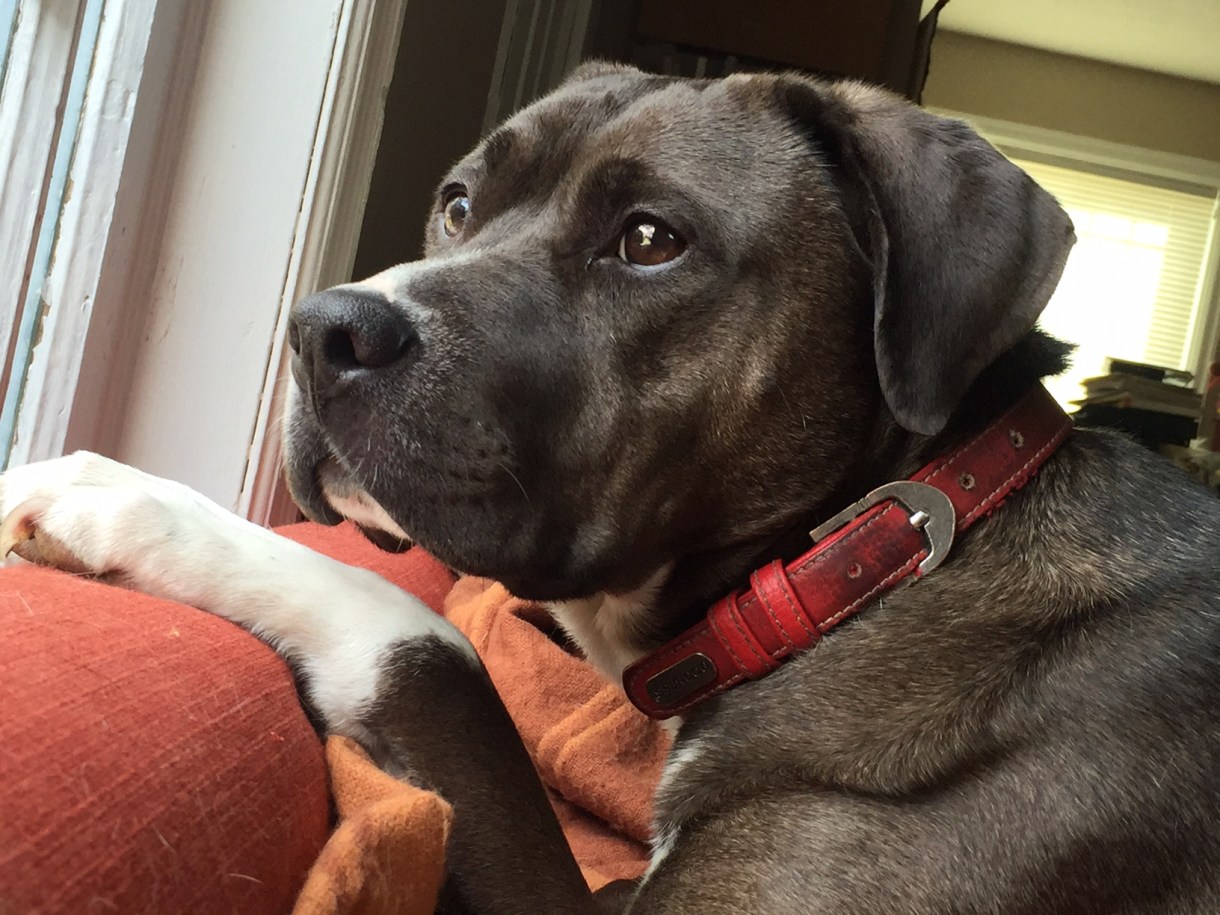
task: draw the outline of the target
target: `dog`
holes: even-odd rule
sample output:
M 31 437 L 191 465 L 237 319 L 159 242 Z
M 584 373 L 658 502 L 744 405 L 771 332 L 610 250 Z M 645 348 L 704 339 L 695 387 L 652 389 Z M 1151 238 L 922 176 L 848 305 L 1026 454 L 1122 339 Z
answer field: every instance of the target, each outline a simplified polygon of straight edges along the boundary
M 293 383 L 286 421 L 287 479 L 303 511 L 324 523 L 350 518 L 386 547 L 412 540 L 458 571 L 499 579 L 516 595 L 543 602 L 585 655 L 650 714 L 672 717 L 676 739 L 656 795 L 654 858 L 638 884 L 590 897 L 516 733 L 468 641 L 409 594 L 231 516 L 188 489 L 87 453 L 11 470 L 0 479 L 3 549 L 202 607 L 247 627 L 290 659 L 327 731 L 357 738 L 385 770 L 440 792 L 456 809 L 442 909 L 477 913 L 1217 913 L 1220 901 L 1220 503 L 1166 462 L 1115 433 L 1070 428 L 1037 386 L 1064 366 L 1068 349 L 1034 328 L 1074 241 L 1071 223 L 1054 200 L 963 124 L 934 117 L 876 88 L 779 73 L 691 81 L 592 63 L 492 133 L 445 178 L 437 194 L 424 259 L 303 299 L 292 312 Z

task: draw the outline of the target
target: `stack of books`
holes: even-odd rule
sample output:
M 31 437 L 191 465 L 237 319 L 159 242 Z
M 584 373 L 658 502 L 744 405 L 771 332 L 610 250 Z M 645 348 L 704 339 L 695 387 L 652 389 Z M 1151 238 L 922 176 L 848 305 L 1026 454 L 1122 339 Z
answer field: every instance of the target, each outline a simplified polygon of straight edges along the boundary
M 1123 429 L 1153 449 L 1165 445 L 1186 445 L 1196 436 L 1201 414 L 1202 396 L 1191 387 L 1192 374 L 1180 370 L 1113 359 L 1107 364 L 1108 374 L 1083 381 L 1084 399 L 1074 402 L 1079 408 L 1075 418 L 1079 425 L 1106 426 Z

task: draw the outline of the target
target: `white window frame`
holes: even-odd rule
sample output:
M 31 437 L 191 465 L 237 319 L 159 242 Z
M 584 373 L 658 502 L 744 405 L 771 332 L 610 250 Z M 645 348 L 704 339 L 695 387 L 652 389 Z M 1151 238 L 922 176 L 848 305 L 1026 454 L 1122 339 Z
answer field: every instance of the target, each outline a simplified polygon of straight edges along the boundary
M 1209 365 L 1215 360 L 1220 339 L 1220 163 L 1070 134 L 1065 132 L 943 109 L 931 108 L 935 114 L 967 121 L 1003 152 L 1016 158 L 1026 157 L 1131 180 L 1157 183 L 1175 189 L 1206 193 L 1215 199 L 1207 247 L 1207 260 L 1200 281 L 1199 308 L 1191 333 L 1188 363 L 1194 375 L 1196 387 L 1201 388 L 1207 381 Z
M 265 526 L 289 522 L 298 514 L 283 480 L 282 438 L 279 432 L 288 375 L 287 320 L 292 305 L 305 294 L 350 280 L 384 117 L 384 100 L 393 74 L 407 0 L 366 0 L 346 5 L 346 27 L 340 29 L 318 127 L 313 164 L 309 174 L 271 346 L 256 423 L 249 444 L 245 474 L 235 510 Z
M 301 5 L 294 0 L 213 0 L 208 4 L 169 0 L 105 0 L 67 180 L 73 191 L 52 217 L 59 221 L 56 250 L 45 279 L 47 308 L 21 399 L 12 464 L 25 463 L 86 446 L 194 486 L 221 503 L 263 523 L 292 517 L 279 485 L 277 417 L 285 320 L 291 304 L 306 292 L 346 280 L 351 268 L 407 0 L 328 0 Z M 38 142 L 18 149 L 0 132 L 0 165 L 24 163 L 30 180 L 44 178 L 54 146 L 46 129 Z M 9 75 L 27 82 L 25 106 L 53 112 L 54 79 L 23 72 Z M 216 398 L 239 369 L 245 379 L 234 397 Z M 23 0 L 23 6 L 41 12 L 55 5 Z M 58 46 L 61 71 L 72 63 Z M 268 110 L 275 115 L 270 137 L 266 129 Z M 33 223 L 8 221 L 15 231 Z M 203 325 L 207 339 L 190 335 Z
M 17 411 L 23 391 L 31 404 L 56 400 L 44 387 L 74 384 L 79 367 L 79 341 L 89 318 L 89 307 L 65 310 L 54 306 L 65 295 L 88 294 L 89 252 L 78 258 L 55 259 L 58 249 L 99 230 L 104 237 L 119 174 L 113 164 L 123 158 L 131 127 L 130 111 L 115 102 L 125 94 L 134 97 L 151 24 L 153 0 L 116 0 L 104 17 L 102 0 L 54 3 L 26 2 L 6 4 L 2 12 L 4 81 L 0 104 L 0 230 L 0 353 L 12 359 L 3 398 L 6 433 L 17 438 L 16 456 L 39 450 L 31 434 L 53 434 L 63 417 L 57 415 L 31 427 L 32 410 Z M 53 376 L 34 363 L 38 354 L 27 343 L 40 327 L 47 349 L 68 347 L 70 351 Z M 84 116 L 88 109 L 111 111 L 109 118 Z M 127 52 L 114 53 L 123 34 Z M 104 148 L 112 155 L 99 157 L 95 154 Z

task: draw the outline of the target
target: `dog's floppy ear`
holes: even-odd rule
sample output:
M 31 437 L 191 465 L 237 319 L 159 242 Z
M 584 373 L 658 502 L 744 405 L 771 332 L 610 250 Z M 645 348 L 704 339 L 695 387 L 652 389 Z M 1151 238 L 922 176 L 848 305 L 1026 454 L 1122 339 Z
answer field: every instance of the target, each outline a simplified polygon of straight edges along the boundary
M 783 103 L 831 161 L 832 176 L 842 190 L 856 239 L 874 267 L 875 351 L 881 388 L 892 412 L 905 428 L 928 435 L 940 431 L 972 382 L 987 365 L 1031 330 L 1056 286 L 1074 240 L 1072 223 L 1055 199 L 964 124 L 931 115 L 883 91 L 849 83 L 827 86 L 796 78 L 780 81 Z

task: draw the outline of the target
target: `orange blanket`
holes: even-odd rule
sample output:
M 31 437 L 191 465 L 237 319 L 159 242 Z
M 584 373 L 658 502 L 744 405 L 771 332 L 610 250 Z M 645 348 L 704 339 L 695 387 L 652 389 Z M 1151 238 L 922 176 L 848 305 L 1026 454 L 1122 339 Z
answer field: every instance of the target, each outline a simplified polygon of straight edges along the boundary
M 444 601 L 445 614 L 469 637 L 478 650 L 549 791 L 562 827 L 592 889 L 615 879 L 638 877 L 646 867 L 651 795 L 670 742 L 667 733 L 628 704 L 618 685 L 607 684 L 595 670 L 547 636 L 548 618 L 539 608 L 511 597 L 499 584 L 467 577 L 458 581 Z M 443 876 L 444 845 L 453 811 L 440 797 L 392 779 L 377 770 L 353 742 L 333 737 L 326 748 L 340 824 L 310 873 L 293 915 L 432 913 Z

